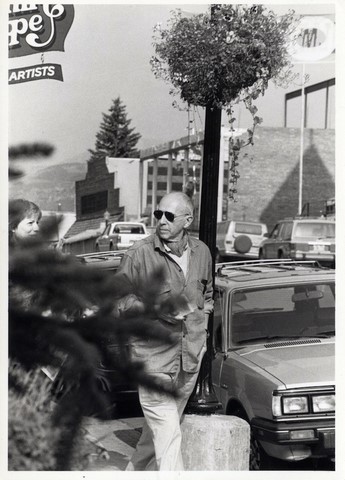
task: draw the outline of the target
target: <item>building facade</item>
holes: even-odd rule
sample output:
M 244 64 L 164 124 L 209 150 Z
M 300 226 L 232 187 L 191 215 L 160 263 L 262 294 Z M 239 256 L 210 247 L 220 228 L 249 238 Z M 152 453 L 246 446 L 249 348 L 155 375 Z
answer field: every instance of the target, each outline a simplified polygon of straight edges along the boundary
M 89 160 L 86 176 L 84 180 L 76 181 L 75 185 L 76 207 L 76 220 L 66 234 L 64 240 L 63 251 L 76 254 L 83 253 L 88 253 L 94 250 L 95 239 L 101 234 L 105 227 L 107 221 L 123 220 L 124 216 L 124 207 L 120 205 L 120 189 L 115 187 L 115 173 L 109 171 L 105 157 L 95 160 Z
M 226 219 L 266 222 L 269 228 L 284 217 L 297 215 L 299 206 L 300 158 L 301 130 L 296 128 L 257 127 L 254 137 L 254 145 L 246 147 L 241 151 L 238 168 L 240 177 L 236 186 L 237 193 L 234 200 L 229 200 L 228 189 L 230 175 L 229 168 L 229 131 L 222 129 L 219 173 L 217 222 Z M 182 191 L 190 186 L 196 208 L 196 218 L 199 219 L 200 187 L 202 183 L 202 159 L 203 136 L 200 132 L 199 136 L 184 137 L 174 142 L 140 152 L 143 164 L 143 215 L 147 216 L 153 226 L 154 222 L 152 214 L 164 194 L 173 191 Z M 324 212 L 326 200 L 335 196 L 335 129 L 311 129 L 305 128 L 303 134 L 304 142 L 302 184 L 302 204 L 306 214 L 319 216 Z M 187 155 L 186 150 L 187 141 L 194 156 Z M 194 222 L 194 228 L 198 229 L 198 222 Z M 242 130 L 236 134 L 245 135 Z

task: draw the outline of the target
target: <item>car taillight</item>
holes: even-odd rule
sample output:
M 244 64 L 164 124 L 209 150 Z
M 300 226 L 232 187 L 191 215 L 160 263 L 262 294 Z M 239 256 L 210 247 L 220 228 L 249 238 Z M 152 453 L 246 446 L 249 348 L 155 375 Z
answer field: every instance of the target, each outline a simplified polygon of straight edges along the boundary
M 118 235 L 117 240 L 119 242 L 121 242 L 121 235 Z
M 290 250 L 293 251 L 308 251 L 309 249 L 309 245 L 304 243 L 292 243 L 290 246 Z

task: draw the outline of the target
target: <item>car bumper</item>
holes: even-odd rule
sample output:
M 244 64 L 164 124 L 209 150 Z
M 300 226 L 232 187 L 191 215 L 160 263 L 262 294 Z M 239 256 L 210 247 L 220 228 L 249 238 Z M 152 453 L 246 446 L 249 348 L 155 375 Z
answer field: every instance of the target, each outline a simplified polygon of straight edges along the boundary
M 310 252 L 311 253 L 305 252 L 296 252 L 294 256 L 295 260 L 306 260 L 317 261 L 321 262 L 334 263 L 335 261 L 335 254 L 320 253 Z
M 223 256 L 236 257 L 253 259 L 257 259 L 259 256 L 259 248 L 257 247 L 252 247 L 249 252 L 245 253 L 240 253 L 238 252 L 234 249 L 226 249 L 222 254 Z
M 284 460 L 297 461 L 312 457 L 334 457 L 335 453 L 335 423 L 334 419 L 314 420 L 308 420 L 300 422 L 275 422 L 262 419 L 253 419 L 251 423 L 252 431 L 256 438 L 260 443 L 268 455 Z M 303 435 L 303 431 L 313 433 L 307 438 L 295 438 Z
M 126 250 L 132 246 L 135 242 L 133 241 L 125 243 L 118 243 L 117 245 L 117 249 L 120 250 Z

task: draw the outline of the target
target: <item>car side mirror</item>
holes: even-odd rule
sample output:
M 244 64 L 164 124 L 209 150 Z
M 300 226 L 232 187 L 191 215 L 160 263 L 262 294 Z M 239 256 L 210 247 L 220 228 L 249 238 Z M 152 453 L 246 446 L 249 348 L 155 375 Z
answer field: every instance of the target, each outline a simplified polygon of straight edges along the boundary
M 266 232 L 267 233 L 264 233 L 263 237 L 264 237 L 268 238 L 269 236 L 270 235 Z

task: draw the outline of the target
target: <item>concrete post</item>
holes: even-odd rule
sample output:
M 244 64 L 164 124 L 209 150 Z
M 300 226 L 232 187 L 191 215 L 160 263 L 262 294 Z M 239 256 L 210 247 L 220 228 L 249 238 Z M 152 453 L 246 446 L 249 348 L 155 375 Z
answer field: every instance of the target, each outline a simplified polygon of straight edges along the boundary
M 247 422 L 235 416 L 219 415 L 213 414 L 211 415 L 185 415 L 181 424 L 182 436 L 182 446 L 181 450 L 184 463 L 184 467 L 186 471 L 241 471 L 249 470 L 250 434 L 250 428 Z

